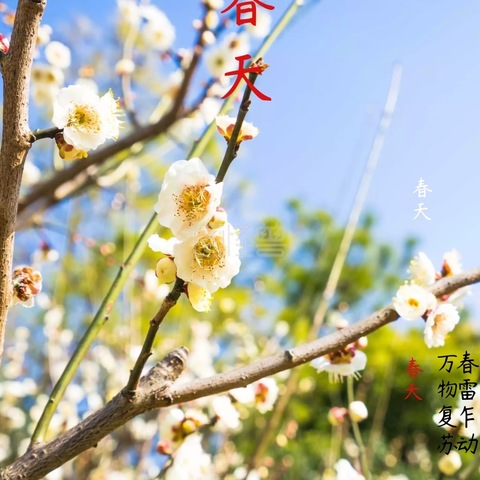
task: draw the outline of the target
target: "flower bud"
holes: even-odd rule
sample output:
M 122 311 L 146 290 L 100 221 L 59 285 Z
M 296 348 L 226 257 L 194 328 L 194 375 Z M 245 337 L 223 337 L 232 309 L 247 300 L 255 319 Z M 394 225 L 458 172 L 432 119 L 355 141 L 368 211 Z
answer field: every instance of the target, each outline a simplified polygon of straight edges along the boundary
M 208 30 L 202 33 L 202 44 L 205 45 L 210 45 L 214 44 L 216 39 L 214 34 L 210 31 Z
M 21 303 L 26 307 L 32 307 L 34 304 L 34 297 L 42 290 L 42 277 L 40 272 L 34 270 L 30 267 L 26 266 L 17 268 L 14 270 L 12 279 L 13 289 L 12 304 Z
M 168 257 L 165 257 L 160 259 L 157 263 L 155 270 L 156 275 L 160 283 L 165 283 L 169 284 L 175 281 L 176 277 L 176 266 L 172 258 Z
M 182 433 L 186 436 L 196 431 L 197 429 L 197 425 L 195 421 L 191 419 L 185 419 L 182 423 Z
M 448 475 L 452 475 L 460 469 L 462 465 L 462 462 L 460 454 L 457 451 L 451 450 L 448 455 L 444 455 L 439 459 L 438 463 L 438 467 L 441 473 Z
M 359 401 L 354 401 L 349 404 L 348 411 L 351 420 L 356 423 L 360 422 L 364 420 L 368 417 L 368 412 L 367 408 L 363 402 Z
M 60 157 L 64 160 L 69 161 L 77 159 L 85 158 L 89 155 L 86 151 L 78 149 L 71 145 L 66 142 L 62 133 L 58 133 L 55 137 L 55 139 L 59 152 Z
M 368 338 L 365 336 L 361 337 L 356 341 L 356 347 L 360 349 L 363 349 L 367 347 L 368 343 Z
M 214 10 L 210 10 L 206 15 L 205 19 L 205 23 L 208 29 L 212 30 L 216 28 L 219 22 L 219 17 L 216 11 Z
M 169 456 L 173 454 L 173 451 L 171 443 L 167 440 L 163 440 L 158 443 L 156 450 L 160 454 Z
M 217 229 L 222 227 L 226 224 L 227 220 L 227 215 L 226 211 L 222 208 L 218 207 L 215 213 L 211 219 L 208 224 L 208 227 L 212 229 L 212 230 Z
M 119 75 L 128 75 L 133 73 L 135 69 L 135 64 L 131 59 L 127 58 L 122 58 L 116 63 L 115 68 L 115 72 Z
M 338 426 L 343 423 L 345 418 L 347 414 L 347 412 L 346 408 L 340 407 L 333 407 L 329 410 L 328 415 L 328 419 L 329 423 L 333 426 Z
M 2 34 L 0 34 L 0 56 L 3 56 L 7 54 L 9 50 L 9 41 L 7 37 Z

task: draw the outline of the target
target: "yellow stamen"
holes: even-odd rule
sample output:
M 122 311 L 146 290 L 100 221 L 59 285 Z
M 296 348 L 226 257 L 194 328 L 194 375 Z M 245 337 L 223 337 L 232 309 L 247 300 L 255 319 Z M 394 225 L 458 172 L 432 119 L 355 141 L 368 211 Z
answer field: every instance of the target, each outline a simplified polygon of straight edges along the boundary
M 97 133 L 101 130 L 100 119 L 98 113 L 95 108 L 89 105 L 75 105 L 74 109 L 70 112 L 67 127 L 73 127 L 78 130 L 89 133 Z
M 177 214 L 185 219 L 184 220 L 190 225 L 191 225 L 199 221 L 207 213 L 211 195 L 204 185 L 194 185 L 185 187 L 178 197 L 176 197 L 177 209 Z
M 419 305 L 419 301 L 414 298 L 409 298 L 408 301 L 409 306 L 417 308 Z
M 225 246 L 222 237 L 218 236 L 215 237 L 211 236 L 204 236 L 194 245 L 194 258 L 196 262 L 202 269 L 211 271 L 224 266 Z

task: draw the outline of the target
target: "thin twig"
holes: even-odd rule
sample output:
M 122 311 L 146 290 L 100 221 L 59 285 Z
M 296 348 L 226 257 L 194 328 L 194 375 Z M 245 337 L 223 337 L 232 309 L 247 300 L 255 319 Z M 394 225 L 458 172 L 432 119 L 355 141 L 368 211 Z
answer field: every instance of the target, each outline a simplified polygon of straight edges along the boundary
M 52 139 L 59 133 L 63 132 L 63 129 L 61 129 L 56 127 L 52 127 L 47 129 L 42 130 L 38 129 L 31 132 L 30 139 L 30 143 L 33 143 L 38 140 L 47 138 Z
M 371 480 L 371 476 L 369 470 L 365 447 L 363 442 L 358 424 L 358 422 L 350 418 L 352 428 L 355 440 L 356 440 L 359 451 L 360 462 L 362 469 L 362 473 L 366 480 Z M 349 377 L 347 380 L 347 391 L 348 403 L 351 404 L 355 400 L 354 393 L 353 382 L 353 378 Z
M 178 278 L 172 290 L 163 301 L 158 312 L 157 313 L 150 322 L 149 330 L 148 331 L 140 353 L 132 370 L 131 371 L 127 384 L 124 391 L 127 396 L 132 397 L 136 390 L 144 367 L 148 359 L 151 355 L 154 341 L 159 328 L 167 313 L 174 307 L 183 291 L 184 291 L 185 282 Z
M 223 181 L 227 171 L 232 162 L 237 156 L 239 144 L 237 144 L 237 139 L 240 134 L 242 125 L 250 106 L 250 102 L 251 88 L 247 85 L 242 99 L 240 105 L 235 124 L 223 159 L 216 178 L 216 183 L 219 183 Z M 249 80 L 253 85 L 258 76 L 258 73 L 249 73 Z

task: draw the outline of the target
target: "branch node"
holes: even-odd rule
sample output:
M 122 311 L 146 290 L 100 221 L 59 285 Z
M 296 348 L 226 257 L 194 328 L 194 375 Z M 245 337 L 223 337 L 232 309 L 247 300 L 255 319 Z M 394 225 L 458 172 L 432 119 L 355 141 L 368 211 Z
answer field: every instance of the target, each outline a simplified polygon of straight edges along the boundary
M 294 361 L 295 359 L 295 354 L 293 350 L 287 350 L 286 349 L 285 354 L 289 361 Z

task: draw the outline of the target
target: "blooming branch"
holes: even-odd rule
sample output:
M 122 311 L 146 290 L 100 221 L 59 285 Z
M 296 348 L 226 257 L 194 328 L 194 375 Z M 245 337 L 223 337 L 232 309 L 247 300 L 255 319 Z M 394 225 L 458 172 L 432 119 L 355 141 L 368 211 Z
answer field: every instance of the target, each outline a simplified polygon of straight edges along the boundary
M 178 404 L 248 385 L 267 376 L 299 366 L 328 353 L 333 352 L 399 318 L 391 304 L 354 324 L 325 337 L 256 361 L 249 365 L 209 377 L 182 384 L 173 383 L 181 374 L 186 362 L 187 350 L 181 347 L 172 352 L 162 361 L 153 367 L 140 381 L 134 397 L 129 397 L 125 389 L 117 395 L 102 408 L 51 442 L 33 445 L 24 455 L 0 472 L 0 480 L 13 480 L 18 478 L 39 479 L 82 452 L 94 446 L 104 437 L 134 417 L 152 409 Z M 480 282 L 480 267 L 466 273 L 441 279 L 429 289 L 438 298 L 465 286 Z

